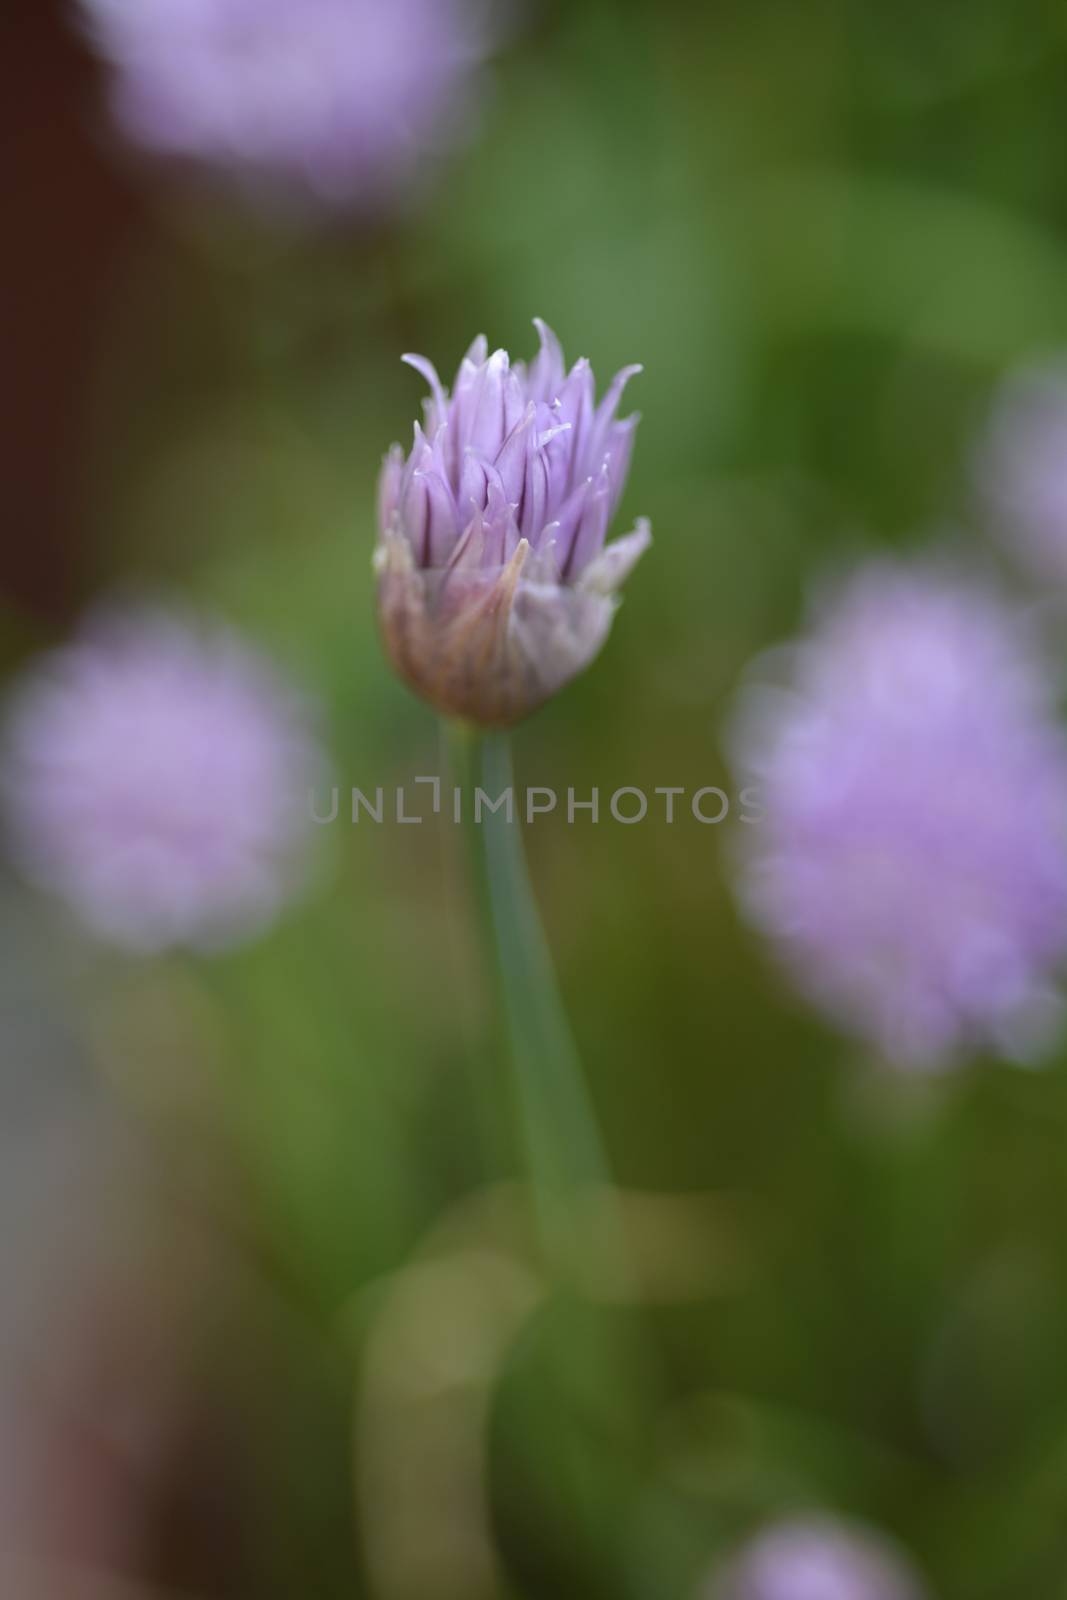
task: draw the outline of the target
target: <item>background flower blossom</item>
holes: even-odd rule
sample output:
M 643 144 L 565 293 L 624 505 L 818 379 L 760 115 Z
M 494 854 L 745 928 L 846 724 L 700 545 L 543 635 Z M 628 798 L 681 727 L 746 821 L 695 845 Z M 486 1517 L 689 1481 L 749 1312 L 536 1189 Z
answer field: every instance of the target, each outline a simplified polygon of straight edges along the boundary
M 490 355 L 484 337 L 475 341 L 461 364 L 450 396 L 424 357 L 405 357 L 430 384 L 424 429 L 417 424 L 409 456 L 396 445 L 385 460 L 380 487 L 379 599 L 385 641 L 396 670 L 438 709 L 488 725 L 507 725 L 533 710 L 592 661 L 607 637 L 617 604 L 615 593 L 651 540 L 647 522 L 606 547 L 605 538 L 627 478 L 638 417 L 617 420 L 623 389 L 640 367 L 623 368 L 598 405 L 591 365 L 580 359 L 568 373 L 559 342 L 539 319 L 540 351 L 528 369 L 501 349 Z
M 476 90 L 475 71 L 487 51 L 486 8 L 477 0 L 81 0 L 97 45 L 115 67 L 114 102 L 120 123 L 131 137 L 152 150 L 221 167 L 253 182 L 311 195 L 339 207 L 377 207 L 408 187 L 427 156 L 455 139 L 468 120 Z
M 1011 1053 L 1039 1043 L 1055 1012 L 1054 977 L 1067 947 L 1067 746 L 1052 714 L 1051 692 L 1024 628 L 991 590 L 926 569 L 875 563 L 858 574 L 821 619 L 815 633 L 791 653 L 785 690 L 752 687 L 742 707 L 740 756 L 762 789 L 766 818 L 748 832 L 741 892 L 750 914 L 776 944 L 803 987 L 839 1021 L 900 1062 L 934 1062 L 962 1043 L 985 1042 Z
M 990 421 L 976 453 L 975 472 L 986 515 L 1002 541 L 1037 578 L 1067 586 L 1067 361 L 1023 368 L 1006 381 L 996 401 Z
M 301 879 L 308 790 L 323 762 L 300 703 L 276 677 L 269 663 L 225 631 L 197 628 L 160 610 L 102 614 L 89 622 L 76 641 L 32 666 L 11 693 L 0 772 L 9 836 L 17 861 L 30 879 L 63 897 L 94 932 L 130 948 L 152 950 L 178 945 L 210 946 L 248 936 L 270 921 Z
M 774 1524 L 752 1540 L 707 1591 L 707 1600 L 922 1600 L 923 1589 L 902 1555 L 878 1533 L 826 1517 L 808 1517 Z

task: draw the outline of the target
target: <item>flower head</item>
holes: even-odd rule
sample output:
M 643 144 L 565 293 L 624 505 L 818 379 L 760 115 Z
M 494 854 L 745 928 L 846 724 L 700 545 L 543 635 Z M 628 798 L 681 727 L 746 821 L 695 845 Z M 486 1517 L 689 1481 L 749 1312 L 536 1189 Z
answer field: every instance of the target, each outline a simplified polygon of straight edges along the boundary
M 984 1043 L 1023 1055 L 1043 1041 L 1056 1010 L 1055 974 L 1067 947 L 1067 746 L 1053 715 L 1051 690 L 1026 629 L 993 591 L 935 570 L 876 563 L 858 573 L 790 657 L 785 689 L 751 687 L 742 707 L 740 760 L 759 785 L 765 816 L 747 831 L 742 888 L 748 911 L 772 938 L 802 987 L 836 1019 L 898 1062 L 933 1065 L 962 1044 Z
M 97 46 L 115 67 L 114 98 L 118 119 L 132 139 L 156 152 L 221 168 L 257 186 L 312 197 L 331 206 L 376 209 L 407 188 L 427 157 L 461 132 L 474 96 L 476 70 L 487 51 L 484 4 L 477 0 L 81 0 Z
M 406 457 L 397 445 L 386 459 L 380 484 L 379 607 L 385 643 L 396 671 L 439 710 L 488 726 L 507 726 L 534 710 L 592 661 L 607 637 L 618 602 L 615 593 L 651 540 L 647 522 L 608 546 L 604 541 L 627 478 L 637 417 L 617 420 L 617 407 L 634 366 L 621 370 L 598 405 L 590 363 L 581 359 L 567 372 L 561 348 L 551 331 L 539 320 L 540 352 L 528 368 L 477 339 L 462 362 L 450 396 L 427 360 L 405 357 L 430 383 L 425 429 L 416 424 L 413 451 Z
M 269 922 L 300 881 L 304 861 L 307 786 L 320 774 L 322 758 L 301 706 L 264 660 L 226 631 L 201 629 L 160 610 L 98 614 L 75 641 L 33 665 L 11 695 L 0 761 L 0 789 L 15 857 L 29 879 L 61 896 L 93 931 L 129 948 L 151 950 L 180 945 L 211 946 L 245 937 Z
M 826 1517 L 809 1517 L 786 1521 L 769 1527 L 750 1542 L 710 1587 L 707 1600 L 923 1600 L 919 1581 L 897 1550 L 879 1534 Z
M 1001 390 L 989 425 L 980 442 L 975 463 L 977 483 L 987 516 L 1002 540 L 1040 580 L 1067 586 L 1067 361 L 1028 368 L 1012 376 Z

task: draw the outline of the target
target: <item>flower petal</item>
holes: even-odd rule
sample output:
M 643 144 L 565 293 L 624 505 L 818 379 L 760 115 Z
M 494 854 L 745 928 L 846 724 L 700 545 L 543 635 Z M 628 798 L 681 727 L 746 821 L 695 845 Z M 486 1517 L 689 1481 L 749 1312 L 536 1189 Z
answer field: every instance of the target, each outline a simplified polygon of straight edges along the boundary
M 642 518 L 631 532 L 611 542 L 587 565 L 580 578 L 578 586 L 585 590 L 605 595 L 612 594 L 621 587 L 640 558 L 651 545 L 651 525 Z

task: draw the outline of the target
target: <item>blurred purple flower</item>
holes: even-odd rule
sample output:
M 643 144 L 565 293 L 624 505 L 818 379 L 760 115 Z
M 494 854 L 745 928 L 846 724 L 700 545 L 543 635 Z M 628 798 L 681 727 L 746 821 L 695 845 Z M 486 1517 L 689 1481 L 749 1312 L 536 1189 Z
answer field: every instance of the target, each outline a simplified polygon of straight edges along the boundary
M 985 512 L 1001 539 L 1039 579 L 1067 586 L 1067 361 L 1027 368 L 1009 378 L 1000 392 L 989 424 L 976 452 L 975 473 Z
M 784 1521 L 767 1529 L 750 1542 L 707 1590 L 707 1600 L 922 1600 L 923 1589 L 897 1549 L 877 1533 L 823 1516 Z
M 12 694 L 4 733 L 0 779 L 10 840 L 17 862 L 31 881 L 61 896 L 97 934 L 132 949 L 153 950 L 180 945 L 210 947 L 248 938 L 271 920 L 303 876 L 308 787 L 321 775 L 323 760 L 299 702 L 275 677 L 271 666 L 228 632 L 194 627 L 163 610 L 100 613 L 75 641 L 32 666 Z
M 935 1065 L 961 1045 L 988 1042 L 1009 1054 L 1028 1055 L 1046 1043 L 1059 1010 L 1054 978 L 1067 946 L 1067 745 L 1053 715 L 1052 691 L 1025 627 L 992 590 L 932 569 L 874 563 L 854 577 L 810 638 L 787 656 L 787 688 L 751 687 L 741 706 L 739 757 L 761 790 L 764 818 L 746 831 L 742 894 L 752 918 L 774 939 L 802 987 L 835 1018 L 901 1064 Z
M 630 534 L 605 546 L 607 530 L 625 486 L 638 417 L 618 421 L 616 413 L 626 382 L 641 368 L 625 367 L 597 406 L 590 363 L 580 359 L 568 373 L 558 340 L 539 320 L 540 351 L 528 369 L 478 338 L 463 360 L 450 397 L 429 361 L 405 357 L 430 383 L 425 430 L 417 424 L 409 457 L 396 445 L 386 459 L 380 484 L 379 607 L 385 643 L 396 671 L 438 710 L 488 726 L 507 726 L 531 712 L 589 664 L 606 640 L 618 602 L 615 594 L 650 541 L 649 525 L 642 520 Z
M 338 208 L 377 209 L 408 188 L 427 155 L 456 140 L 468 123 L 476 93 L 476 70 L 489 49 L 484 0 L 81 0 L 97 46 L 115 67 L 114 100 L 119 121 L 131 137 L 151 150 L 224 168 L 253 184 L 313 198 Z

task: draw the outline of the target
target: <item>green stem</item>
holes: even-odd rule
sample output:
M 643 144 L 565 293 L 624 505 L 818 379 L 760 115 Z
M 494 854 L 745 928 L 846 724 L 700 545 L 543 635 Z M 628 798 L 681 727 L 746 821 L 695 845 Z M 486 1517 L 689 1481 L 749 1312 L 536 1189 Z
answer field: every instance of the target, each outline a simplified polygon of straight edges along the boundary
M 566 1483 L 565 1499 L 591 1556 L 599 1560 L 617 1543 L 617 1527 L 604 1508 L 629 1501 L 638 1491 L 644 1419 L 655 1412 L 658 1381 L 646 1346 L 631 1319 L 590 1314 L 589 1293 L 609 1285 L 608 1293 L 630 1312 L 639 1312 L 618 1203 L 527 870 L 508 738 L 454 726 L 446 730 L 456 782 L 462 791 L 462 812 L 476 901 L 514 1076 L 514 1099 L 540 1251 L 557 1289 L 545 1343 L 562 1403 L 536 1409 L 529 1422 L 551 1462 L 556 1488 Z M 511 789 L 514 810 L 474 809 L 478 788 L 494 803 Z M 499 1079 L 487 1089 L 494 1110 L 502 1101 Z
M 485 934 L 515 1076 L 516 1100 L 542 1243 L 549 1257 L 556 1265 L 567 1265 L 582 1229 L 575 1229 L 577 1207 L 583 1221 L 596 1222 L 602 1264 L 619 1274 L 626 1270 L 620 1230 L 610 1198 L 610 1173 L 528 874 L 508 736 L 501 734 L 484 735 L 454 724 L 448 731 L 454 772 L 463 791 L 463 821 L 468 837 L 477 903 Z M 492 803 L 510 789 L 514 808 L 475 812 L 475 791 L 480 788 Z

